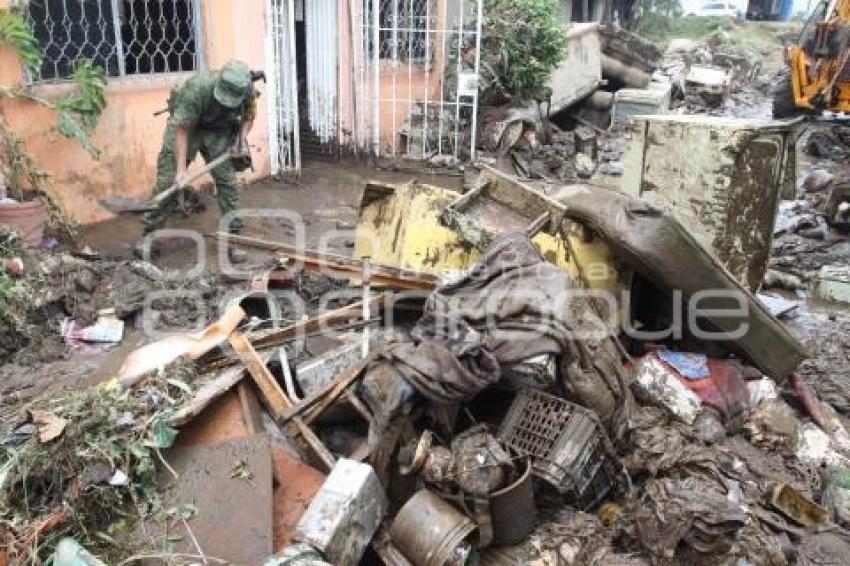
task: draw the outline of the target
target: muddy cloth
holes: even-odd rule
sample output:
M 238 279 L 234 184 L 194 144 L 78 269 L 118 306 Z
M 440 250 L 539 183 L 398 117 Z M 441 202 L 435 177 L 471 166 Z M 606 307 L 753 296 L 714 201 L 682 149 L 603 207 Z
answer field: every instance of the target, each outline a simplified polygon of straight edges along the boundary
M 823 158 L 838 161 L 846 160 L 850 154 L 850 128 L 836 125 L 826 130 L 815 131 L 809 137 L 804 148 L 805 152 L 812 157 Z
M 378 357 L 391 363 L 416 390 L 434 404 L 451 405 L 467 401 L 500 379 L 503 370 L 521 361 L 543 354 L 558 354 L 565 387 L 578 401 L 595 410 L 615 437 L 631 402 L 618 352 L 609 331 L 593 313 L 587 299 L 568 296 L 574 285 L 567 273 L 544 260 L 525 235 L 508 235 L 498 238 L 475 267 L 458 281 L 440 287 L 427 300 L 422 317 L 411 333 L 412 341 L 387 345 Z
M 805 349 L 783 325 L 778 321 L 709 254 L 705 251 L 684 226 L 668 215 L 647 203 L 617 192 L 599 187 L 564 187 L 557 198 L 566 206 L 565 217 L 579 222 L 600 233 L 613 249 L 616 256 L 664 292 L 680 291 L 687 307 L 694 295 L 706 291 L 722 292 L 703 297 L 697 304 L 702 313 L 697 319 L 701 329 L 732 336 L 743 327 L 744 335 L 717 342 L 782 384 L 807 355 Z M 745 307 L 744 313 L 737 317 L 730 311 L 741 306 Z
M 685 558 L 677 553 L 716 556 L 724 555 L 732 548 L 739 530 L 745 525 L 747 518 L 741 505 L 731 500 L 713 484 L 696 478 L 674 479 L 667 478 L 648 480 L 634 516 L 634 526 L 637 536 L 644 548 L 662 563 L 666 560 Z M 693 563 L 689 561 L 679 563 Z

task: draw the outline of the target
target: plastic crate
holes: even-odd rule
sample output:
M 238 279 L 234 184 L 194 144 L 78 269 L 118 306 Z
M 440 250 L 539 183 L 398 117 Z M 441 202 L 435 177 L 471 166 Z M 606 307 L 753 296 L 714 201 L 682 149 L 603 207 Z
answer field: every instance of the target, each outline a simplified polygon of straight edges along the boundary
M 499 437 L 506 445 L 519 454 L 531 457 L 533 474 L 549 483 L 581 509 L 588 510 L 600 503 L 610 490 L 616 478 L 616 465 L 605 451 L 603 444 L 604 431 L 596 417 L 590 410 L 555 396 L 531 389 L 525 389 L 516 396 L 500 428 Z

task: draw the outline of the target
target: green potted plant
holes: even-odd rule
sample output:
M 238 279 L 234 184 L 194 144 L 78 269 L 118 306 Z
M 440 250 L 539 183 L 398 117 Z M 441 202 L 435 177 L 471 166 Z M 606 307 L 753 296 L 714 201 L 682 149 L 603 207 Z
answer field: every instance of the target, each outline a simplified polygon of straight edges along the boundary
M 40 170 L 27 152 L 21 137 L 11 130 L 3 114 L 2 100 L 0 100 L 0 224 L 18 230 L 27 246 L 37 246 L 42 240 L 46 225 L 51 224 L 59 232 L 71 237 L 75 235 L 75 224 L 63 214 L 60 205 L 53 195 L 47 174 Z M 57 118 L 55 129 L 63 136 L 76 140 L 96 159 L 99 153 L 91 140 L 91 135 L 106 104 L 105 92 L 106 80 L 105 70 L 84 58 L 76 64 L 72 78 L 74 89 L 52 101 L 39 96 L 26 84 L 0 85 L 0 99 L 27 100 L 53 110 Z M 27 72 L 37 76 L 42 66 L 42 56 L 38 43 L 19 14 L 8 9 L 0 8 L 0 49 L 11 48 Z

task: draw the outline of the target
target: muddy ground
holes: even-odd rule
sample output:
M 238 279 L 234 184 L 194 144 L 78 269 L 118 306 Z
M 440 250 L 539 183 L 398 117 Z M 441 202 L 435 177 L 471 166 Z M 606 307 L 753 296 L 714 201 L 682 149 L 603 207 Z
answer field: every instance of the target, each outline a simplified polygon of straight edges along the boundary
M 64 254 L 37 253 L 26 259 L 28 269 L 38 271 L 37 284 L 29 305 L 38 305 L 31 313 L 24 335 L 0 326 L 0 415 L 11 412 L 42 392 L 80 387 L 106 380 L 115 374 L 126 355 L 149 340 L 141 329 L 141 320 L 129 317 L 122 342 L 104 354 L 69 351 L 58 331 L 65 317 L 92 323 L 98 309 L 115 307 L 119 314 L 138 311 L 150 292 L 179 289 L 201 292 L 205 307 L 200 311 L 191 300 L 174 299 L 157 309 L 163 315 L 156 325 L 163 331 L 195 330 L 217 318 L 221 300 L 228 292 L 247 288 L 247 281 L 222 276 L 218 271 L 219 255 L 214 235 L 218 228 L 219 213 L 213 194 L 201 194 L 204 210 L 188 217 L 174 216 L 166 228 L 189 230 L 201 235 L 204 243 L 203 275 L 186 279 L 178 277 L 173 283 L 159 284 L 139 272 L 133 260 L 132 248 L 141 235 L 140 217 L 130 214 L 83 227 L 79 241 L 102 257 L 93 261 Z M 295 222 L 303 222 L 306 246 L 314 250 L 324 244 L 329 252 L 351 256 L 357 212 L 364 187 L 367 181 L 406 182 L 415 177 L 412 173 L 378 169 L 359 163 L 318 161 L 305 163 L 299 181 L 269 179 L 244 187 L 242 207 L 273 212 L 270 217 L 246 219 L 245 235 L 277 242 L 294 243 Z M 200 260 L 196 243 L 188 238 L 170 238 L 155 263 L 160 269 L 183 271 Z M 419 181 L 461 190 L 462 174 L 445 175 L 415 174 Z M 270 264 L 276 255 L 268 251 L 248 250 L 249 258 L 240 268 L 248 272 Z M 272 216 L 282 210 L 288 211 L 286 217 Z

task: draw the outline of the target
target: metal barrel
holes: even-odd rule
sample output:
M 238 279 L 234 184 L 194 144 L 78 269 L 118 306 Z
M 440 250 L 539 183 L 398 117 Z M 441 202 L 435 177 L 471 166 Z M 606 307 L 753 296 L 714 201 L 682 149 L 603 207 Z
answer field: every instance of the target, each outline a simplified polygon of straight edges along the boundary
M 399 511 L 390 529 L 390 535 L 397 548 L 416 566 L 443 566 L 452 555 L 454 551 L 476 528 L 472 520 L 461 513 L 430 490 L 424 489 L 415 494 Z

